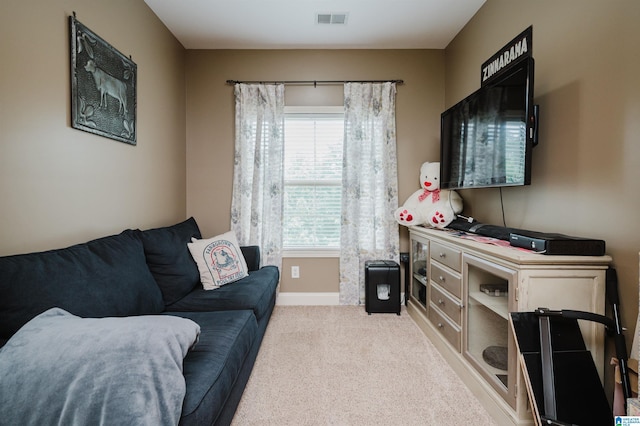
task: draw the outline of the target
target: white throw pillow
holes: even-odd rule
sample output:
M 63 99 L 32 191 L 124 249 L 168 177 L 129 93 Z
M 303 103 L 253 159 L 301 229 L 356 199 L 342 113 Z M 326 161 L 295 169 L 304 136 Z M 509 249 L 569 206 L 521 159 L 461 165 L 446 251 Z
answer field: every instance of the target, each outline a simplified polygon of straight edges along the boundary
M 205 290 L 211 290 L 216 289 L 226 284 L 234 282 L 248 276 L 248 270 L 246 262 L 242 253 L 236 237 L 233 231 L 228 232 L 209 239 L 199 239 L 192 238 L 192 242 L 187 244 L 191 254 L 197 264 L 200 275 L 200 279 Z

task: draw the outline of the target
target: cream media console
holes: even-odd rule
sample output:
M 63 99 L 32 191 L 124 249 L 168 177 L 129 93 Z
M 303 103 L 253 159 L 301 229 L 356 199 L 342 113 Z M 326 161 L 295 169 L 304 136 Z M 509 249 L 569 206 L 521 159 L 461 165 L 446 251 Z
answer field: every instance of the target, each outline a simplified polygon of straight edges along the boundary
M 513 334 L 509 322 L 509 312 L 529 312 L 539 307 L 579 310 L 601 314 L 605 314 L 605 273 L 612 259 L 608 256 L 547 256 L 508 246 L 502 246 L 463 237 L 458 232 L 414 226 L 410 228 L 410 289 L 408 312 L 461 378 L 500 425 L 533 425 L 533 419 Z M 597 323 L 581 322 L 581 330 L 602 380 L 604 372 L 604 328 Z

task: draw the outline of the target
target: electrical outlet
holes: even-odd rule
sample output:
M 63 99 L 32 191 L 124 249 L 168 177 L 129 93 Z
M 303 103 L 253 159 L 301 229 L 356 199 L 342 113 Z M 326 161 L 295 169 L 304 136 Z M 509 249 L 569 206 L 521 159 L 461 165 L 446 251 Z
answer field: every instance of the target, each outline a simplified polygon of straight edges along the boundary
M 291 269 L 291 277 L 294 278 L 299 278 L 300 276 L 299 266 L 292 266 Z

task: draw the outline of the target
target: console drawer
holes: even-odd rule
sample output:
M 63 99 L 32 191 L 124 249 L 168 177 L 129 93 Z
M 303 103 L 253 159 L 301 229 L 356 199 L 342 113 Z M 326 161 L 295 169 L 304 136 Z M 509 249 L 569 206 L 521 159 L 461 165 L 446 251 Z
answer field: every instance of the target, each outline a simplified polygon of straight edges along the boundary
M 445 265 L 458 272 L 462 271 L 461 270 L 461 251 L 432 241 L 431 244 L 431 258 Z
M 459 328 L 453 324 L 442 315 L 440 313 L 432 302 L 428 311 L 428 318 L 448 342 L 455 348 L 458 353 L 461 349 L 461 332 Z
M 448 318 L 458 326 L 461 326 L 462 313 L 461 304 L 459 301 L 453 298 L 443 291 L 436 285 L 432 284 L 430 291 L 430 297 L 432 304 L 435 304 Z
M 461 299 L 462 291 L 462 280 L 458 275 L 451 272 L 434 262 L 431 265 L 431 280 L 440 286 L 444 289 L 452 294 L 459 299 Z

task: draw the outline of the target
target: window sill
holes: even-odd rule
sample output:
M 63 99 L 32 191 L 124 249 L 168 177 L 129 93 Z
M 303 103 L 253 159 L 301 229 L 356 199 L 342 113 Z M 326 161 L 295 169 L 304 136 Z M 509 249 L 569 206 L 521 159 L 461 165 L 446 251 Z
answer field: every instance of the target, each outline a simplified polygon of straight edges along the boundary
M 340 258 L 340 249 L 327 249 L 317 248 L 315 249 L 284 249 L 282 255 L 283 258 Z

